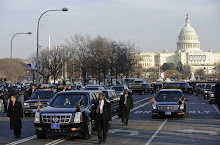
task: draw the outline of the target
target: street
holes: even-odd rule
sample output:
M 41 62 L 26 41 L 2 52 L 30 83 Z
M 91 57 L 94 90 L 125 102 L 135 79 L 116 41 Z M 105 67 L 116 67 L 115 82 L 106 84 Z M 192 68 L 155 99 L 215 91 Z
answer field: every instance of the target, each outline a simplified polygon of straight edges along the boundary
M 146 145 L 167 145 L 176 144 L 180 145 L 184 144 L 201 145 L 218 145 L 220 141 L 220 113 L 217 108 L 217 105 L 208 104 L 208 100 L 204 100 L 201 96 L 190 95 L 186 94 L 185 97 L 189 100 L 187 103 L 187 113 L 186 118 L 171 118 L 151 119 L 151 106 L 148 102 L 152 96 L 152 94 L 142 95 L 133 95 L 134 103 L 134 108 L 130 114 L 130 119 L 127 126 L 122 126 L 120 118 L 115 114 L 113 117 L 113 121 L 108 133 L 108 136 L 106 144 L 111 144 Z M 13 131 L 9 130 L 9 121 L 6 117 L 6 113 L 1 112 L 0 115 L 0 145 L 7 144 L 14 145 L 18 144 L 27 145 L 38 145 L 36 144 L 47 145 L 63 144 L 67 145 L 80 144 L 85 145 L 94 144 L 98 144 L 97 134 L 94 131 L 91 138 L 87 140 L 84 140 L 78 137 L 70 136 L 62 136 L 50 135 L 45 139 L 37 139 L 35 135 L 33 122 L 34 118 L 33 116 L 24 118 L 22 121 L 23 126 L 22 131 L 22 135 L 20 139 L 14 139 Z

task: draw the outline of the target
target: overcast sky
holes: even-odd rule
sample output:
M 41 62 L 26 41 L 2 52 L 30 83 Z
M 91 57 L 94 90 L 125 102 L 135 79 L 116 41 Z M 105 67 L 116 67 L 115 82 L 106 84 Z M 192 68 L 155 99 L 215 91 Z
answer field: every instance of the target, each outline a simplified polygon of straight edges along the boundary
M 19 32 L 32 32 L 32 35 L 17 35 L 13 41 L 13 57 L 26 59 L 36 52 L 36 40 L 37 22 L 41 14 L 45 11 L 51 9 L 61 9 L 66 6 L 69 10 L 68 12 L 50 12 L 44 15 L 40 22 L 40 27 L 39 44 L 44 48 L 48 47 L 48 36 L 51 35 L 51 45 L 65 44 L 65 40 L 76 34 L 89 34 L 93 37 L 100 35 L 114 41 L 130 41 L 136 44 L 142 52 L 161 52 L 166 49 L 170 52 L 174 52 L 176 49 L 176 44 L 180 31 L 185 24 L 186 14 L 189 13 L 190 24 L 196 31 L 198 35 L 202 50 L 206 51 L 211 49 L 215 52 L 220 52 L 220 0 L 0 0 L 0 16 L 1 20 L 0 37 L 0 58 L 10 58 L 10 42 L 13 35 Z

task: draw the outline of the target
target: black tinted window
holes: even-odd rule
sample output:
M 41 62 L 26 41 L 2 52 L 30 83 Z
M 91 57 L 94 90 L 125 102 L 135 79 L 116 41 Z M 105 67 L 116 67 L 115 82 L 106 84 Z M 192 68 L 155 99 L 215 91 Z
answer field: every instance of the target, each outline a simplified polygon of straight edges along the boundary
M 159 92 L 156 97 L 156 101 L 159 102 L 177 102 L 182 96 L 180 92 Z
M 58 108 L 72 108 L 76 107 L 79 103 L 82 98 L 82 100 L 81 105 L 86 106 L 88 105 L 88 96 L 85 94 L 67 94 L 63 95 L 58 95 L 53 101 L 50 105 L 50 106 Z
M 124 87 L 112 87 L 113 90 L 118 91 L 124 91 Z

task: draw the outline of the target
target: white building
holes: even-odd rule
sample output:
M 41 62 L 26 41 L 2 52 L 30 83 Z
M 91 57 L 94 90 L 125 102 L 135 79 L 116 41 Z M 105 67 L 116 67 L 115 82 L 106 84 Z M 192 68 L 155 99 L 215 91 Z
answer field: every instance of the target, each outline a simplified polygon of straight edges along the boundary
M 142 52 L 144 53 L 139 53 L 140 59 L 141 57 L 140 63 L 144 69 L 146 69 L 152 67 L 158 67 L 158 65 L 162 66 L 165 63 L 174 63 L 176 66 L 180 60 L 184 67 L 186 65 L 190 66 L 193 73 L 196 69 L 205 68 L 206 73 L 214 73 L 214 68 L 216 64 L 220 63 L 220 53 L 215 53 L 210 50 L 207 52 L 202 51 L 200 48 L 200 42 L 196 33 L 195 28 L 191 27 L 189 19 L 187 13 L 186 21 L 185 19 L 186 24 L 185 25 L 180 32 L 178 39 L 177 45 L 177 49 L 174 53 L 170 53 L 166 50 L 163 51 L 165 52 L 159 53 L 150 53 Z

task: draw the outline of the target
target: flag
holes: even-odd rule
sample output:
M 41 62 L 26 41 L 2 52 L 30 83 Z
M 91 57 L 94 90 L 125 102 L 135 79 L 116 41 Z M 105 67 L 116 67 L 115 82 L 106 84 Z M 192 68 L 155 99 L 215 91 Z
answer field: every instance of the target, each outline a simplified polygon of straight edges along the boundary
M 38 95 L 38 102 L 36 104 L 37 108 L 37 112 L 40 112 L 40 105 L 41 105 L 40 101 L 40 97 Z

